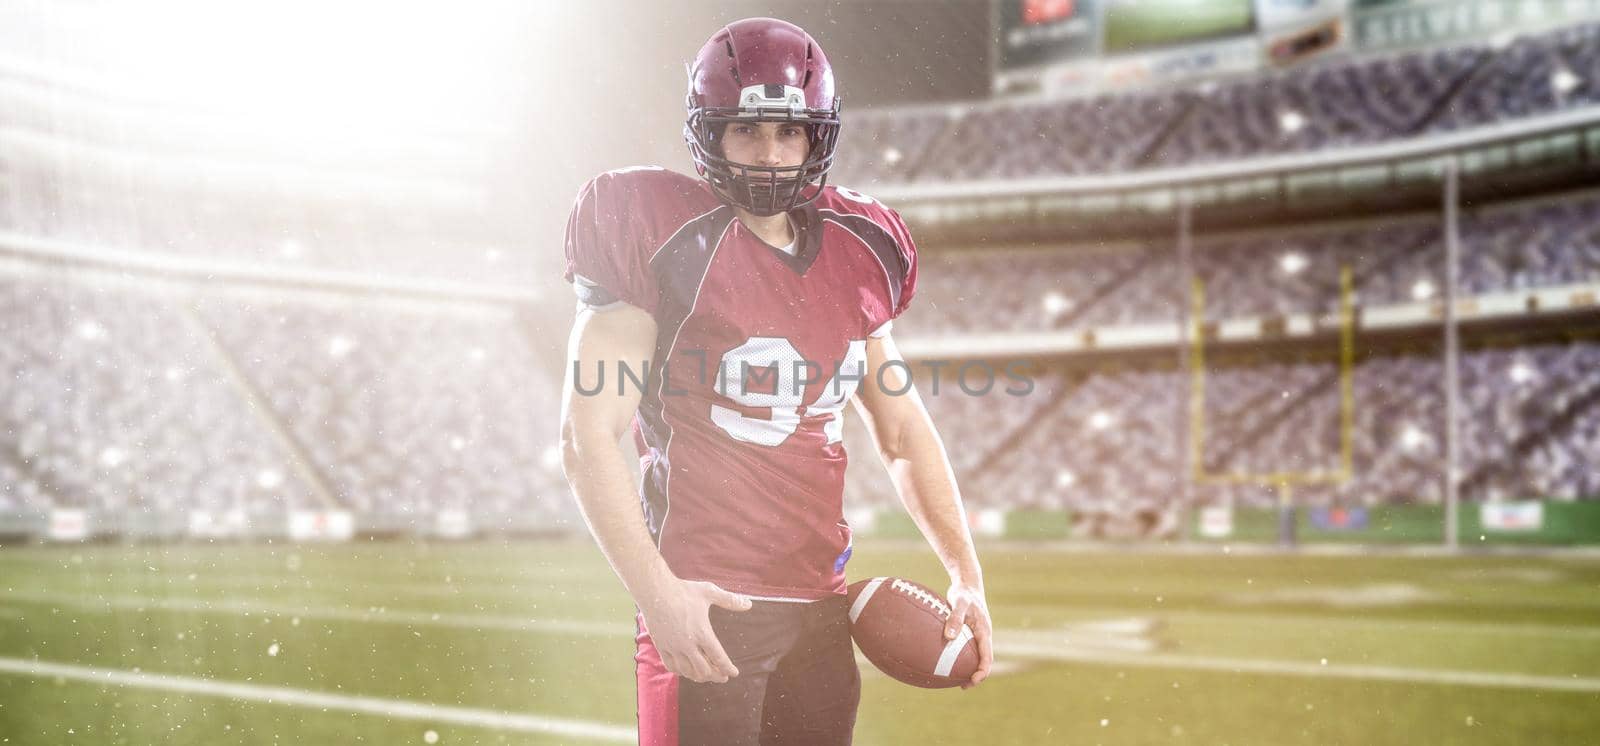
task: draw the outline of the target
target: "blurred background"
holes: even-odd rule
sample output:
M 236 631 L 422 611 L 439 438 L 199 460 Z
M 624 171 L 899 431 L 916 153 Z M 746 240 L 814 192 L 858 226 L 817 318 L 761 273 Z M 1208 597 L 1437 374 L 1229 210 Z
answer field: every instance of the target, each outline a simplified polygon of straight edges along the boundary
M 0 0 L 0 743 L 557 743 L 632 740 L 627 599 L 593 547 L 560 470 L 555 438 L 572 292 L 561 280 L 563 227 L 577 189 L 598 171 L 650 163 L 692 173 L 682 140 L 684 64 L 722 22 L 765 14 L 803 25 L 831 56 L 845 108 L 839 160 L 829 180 L 872 195 L 903 213 L 921 250 L 920 292 L 895 332 L 948 449 L 986 562 L 1004 664 L 994 682 L 957 701 L 868 677 L 861 742 L 1587 742 L 1600 723 L 1600 210 L 1600 3 L 1583 0 L 1068 0 L 598 3 L 211 3 Z M 853 414 L 847 417 L 847 516 L 866 542 L 850 571 L 941 579 Z M 1027 397 L 982 393 L 983 369 L 1022 360 L 1036 385 Z

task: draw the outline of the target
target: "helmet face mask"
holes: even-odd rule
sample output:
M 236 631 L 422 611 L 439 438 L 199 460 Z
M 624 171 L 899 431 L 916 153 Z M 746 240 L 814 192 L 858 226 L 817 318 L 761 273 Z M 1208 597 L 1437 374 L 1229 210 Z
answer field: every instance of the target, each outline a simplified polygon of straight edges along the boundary
M 803 30 L 782 21 L 760 18 L 734 22 L 714 35 L 691 64 L 684 136 L 698 172 L 726 202 L 763 217 L 785 212 L 813 202 L 821 194 L 833 162 L 839 131 L 839 98 L 833 95 L 833 74 L 819 46 Z M 768 122 L 805 124 L 809 148 L 803 162 L 795 166 L 761 166 L 735 162 L 727 158 L 722 145 L 724 130 L 733 123 L 762 123 Z
M 754 113 L 747 110 L 719 108 L 691 109 L 685 131 L 685 137 L 699 172 L 725 199 L 757 215 L 772 215 L 806 205 L 820 195 L 833 161 L 839 130 L 836 110 L 768 111 Z M 726 157 L 723 148 L 723 134 L 729 125 L 761 122 L 802 123 L 806 125 L 808 146 L 806 158 L 796 166 L 761 166 L 736 162 Z

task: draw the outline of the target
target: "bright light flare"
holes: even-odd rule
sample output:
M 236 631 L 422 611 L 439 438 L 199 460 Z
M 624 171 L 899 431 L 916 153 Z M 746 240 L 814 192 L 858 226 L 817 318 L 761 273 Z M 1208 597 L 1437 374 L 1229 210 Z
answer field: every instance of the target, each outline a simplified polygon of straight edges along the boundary
M 459 5 L 382 3 L 374 0 L 334 3 L 301 0 L 249 5 L 178 0 L 173 2 L 109 4 L 41 4 L 17 16 L 0 10 L 0 24 L 10 25 L 12 33 L 0 33 L 7 54 L 46 68 L 51 77 L 152 113 L 188 120 L 204 119 L 208 136 L 226 132 L 231 144 L 264 150 L 358 157 L 393 152 L 395 143 L 482 131 L 487 121 L 505 127 L 511 116 L 506 104 L 525 72 L 515 62 L 535 16 L 553 12 L 507 0 Z

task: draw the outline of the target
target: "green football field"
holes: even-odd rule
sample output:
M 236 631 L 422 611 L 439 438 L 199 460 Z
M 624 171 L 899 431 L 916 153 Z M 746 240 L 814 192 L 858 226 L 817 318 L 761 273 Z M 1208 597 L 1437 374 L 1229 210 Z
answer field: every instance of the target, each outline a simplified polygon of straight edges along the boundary
M 0 744 L 319 744 L 624 743 L 633 741 L 631 605 L 594 548 L 585 542 L 456 544 L 0 547 Z M 1006 544 L 981 547 L 998 635 L 999 672 L 970 692 L 917 690 L 866 670 L 857 739 L 860 744 L 1151 744 L 1595 743 L 1600 740 L 1600 557 L 1588 556 L 1313 556 L 1239 551 L 1149 552 Z M 930 552 L 909 542 L 858 545 L 851 576 L 901 575 L 944 587 Z

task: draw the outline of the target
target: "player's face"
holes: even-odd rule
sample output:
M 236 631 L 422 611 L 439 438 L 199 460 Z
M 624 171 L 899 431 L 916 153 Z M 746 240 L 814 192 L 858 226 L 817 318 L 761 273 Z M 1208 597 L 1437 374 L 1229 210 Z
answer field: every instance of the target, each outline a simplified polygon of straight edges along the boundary
M 796 167 L 804 163 L 809 149 L 809 139 L 804 125 L 790 122 L 732 122 L 727 125 L 723 137 L 723 156 L 729 160 L 740 164 L 763 167 Z

